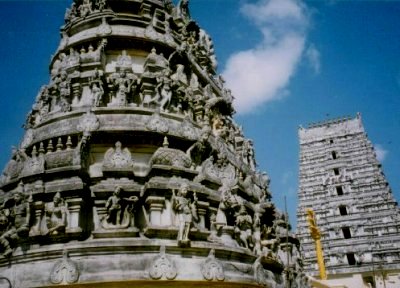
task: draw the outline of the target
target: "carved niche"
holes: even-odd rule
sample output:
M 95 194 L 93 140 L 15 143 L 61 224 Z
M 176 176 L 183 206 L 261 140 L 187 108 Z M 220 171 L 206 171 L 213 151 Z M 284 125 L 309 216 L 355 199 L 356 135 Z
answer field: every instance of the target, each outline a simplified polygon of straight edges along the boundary
M 115 142 L 115 148 L 109 148 L 105 153 L 102 167 L 103 171 L 123 171 L 127 170 L 131 171 L 133 166 L 133 160 L 131 154 L 131 153 L 127 147 L 126 149 L 126 147 L 122 149 L 122 145 L 120 141 Z

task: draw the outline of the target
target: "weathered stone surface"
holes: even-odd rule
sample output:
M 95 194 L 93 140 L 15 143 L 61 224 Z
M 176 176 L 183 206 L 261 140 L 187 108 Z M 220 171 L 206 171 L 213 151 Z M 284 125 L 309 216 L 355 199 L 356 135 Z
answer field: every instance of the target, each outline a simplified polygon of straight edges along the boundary
M 326 270 L 328 275 L 335 275 L 335 284 L 340 283 L 349 287 L 362 287 L 368 283 L 382 283 L 381 279 L 370 273 L 379 266 L 382 273 L 392 272 L 391 282 L 395 286 L 400 285 L 398 281 L 400 259 L 399 248 L 395 245 L 400 241 L 398 220 L 400 211 L 378 161 L 372 144 L 368 139 L 359 113 L 355 118 L 338 119 L 312 125 L 307 128 L 299 128 L 300 148 L 300 169 L 299 204 L 297 214 L 298 220 L 297 235 L 301 242 L 304 252 L 305 268 L 311 275 L 317 275 L 315 244 L 311 237 L 306 217 L 306 208 L 312 208 L 316 216 L 316 221 L 321 233 L 321 242 L 324 254 Z
M 177 288 L 194 282 L 201 286 L 208 282 L 215 286 L 259 287 L 265 285 L 280 287 L 284 284 L 281 261 L 294 256 L 281 243 L 288 226 L 270 200 L 269 177 L 256 170 L 255 154 L 251 139 L 246 139 L 233 117 L 232 96 L 215 70 L 217 66 L 212 40 L 189 15 L 189 1 L 182 0 L 175 6 L 171 1 L 151 0 L 136 1 L 76 0 L 66 12 L 60 44 L 51 62 L 49 83 L 41 88 L 25 123 L 26 132 L 21 145 L 15 149 L 1 176 L 0 215 L 0 275 L 11 279 L 14 287 L 46 287 L 58 285 L 89 285 L 156 287 L 162 282 Z M 300 275 L 301 265 L 288 267 Z M 296 239 L 290 236 L 290 244 L 297 245 Z M 256 259 L 261 264 L 254 270 Z

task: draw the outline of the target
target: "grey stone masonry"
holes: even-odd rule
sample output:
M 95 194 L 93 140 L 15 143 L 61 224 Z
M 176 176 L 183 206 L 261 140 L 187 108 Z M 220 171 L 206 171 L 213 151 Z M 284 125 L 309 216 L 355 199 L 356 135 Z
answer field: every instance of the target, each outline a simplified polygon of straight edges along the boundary
M 317 222 L 322 234 L 321 240 L 328 277 L 332 275 L 359 273 L 366 275 L 375 271 L 388 271 L 398 269 L 400 264 L 400 218 L 399 209 L 383 173 L 372 144 L 365 133 L 360 113 L 354 118 L 345 118 L 312 125 L 307 128 L 299 128 L 300 152 L 300 166 L 298 195 L 299 199 L 297 214 L 298 220 L 297 235 L 302 245 L 305 269 L 309 273 L 315 276 L 318 272 L 315 247 L 309 231 L 306 216 L 306 208 L 312 208 L 316 214 Z
M 195 286 L 236 287 L 308 287 L 299 252 L 299 242 L 289 230 L 287 219 L 272 203 L 268 175 L 257 170 L 253 142 L 244 136 L 240 126 L 234 122 L 233 97 L 218 72 L 212 39 L 190 16 L 189 0 L 179 0 L 176 6 L 169 0 L 74 0 L 66 11 L 60 44 L 50 63 L 49 82 L 41 88 L 26 119 L 24 139 L 15 149 L 0 178 L 0 275 L 10 281 L 13 287 L 53 287 L 59 285 L 74 287 L 179 287 Z

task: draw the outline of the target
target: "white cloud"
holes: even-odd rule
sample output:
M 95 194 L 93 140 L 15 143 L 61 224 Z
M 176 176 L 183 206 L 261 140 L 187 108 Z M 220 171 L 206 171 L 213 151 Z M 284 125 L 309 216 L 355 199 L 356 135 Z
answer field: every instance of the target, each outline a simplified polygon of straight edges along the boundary
M 241 12 L 253 22 L 262 34 L 263 38 L 254 48 L 244 51 L 237 52 L 229 57 L 223 74 L 229 88 L 231 89 L 235 98 L 234 106 L 238 113 L 245 113 L 250 112 L 265 103 L 283 96 L 287 91 L 287 86 L 290 79 L 293 75 L 305 49 L 306 32 L 308 24 L 308 17 L 306 7 L 302 2 L 295 0 L 258 0 L 258 2 L 251 4 L 244 4 L 241 8 Z
M 320 72 L 321 63 L 320 62 L 320 53 L 312 43 L 307 49 L 305 53 L 306 56 L 314 72 L 314 73 L 319 74 Z
M 385 159 L 388 153 L 388 151 L 383 148 L 380 144 L 377 144 L 374 146 L 377 159 L 379 162 L 383 162 Z

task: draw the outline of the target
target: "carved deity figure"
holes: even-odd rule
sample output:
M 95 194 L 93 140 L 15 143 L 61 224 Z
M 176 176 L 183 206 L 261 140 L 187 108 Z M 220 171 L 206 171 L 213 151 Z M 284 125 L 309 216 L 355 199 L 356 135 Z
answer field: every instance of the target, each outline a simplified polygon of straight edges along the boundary
M 159 83 L 156 88 L 157 97 L 159 100 L 160 110 L 165 111 L 168 109 L 171 102 L 172 96 L 172 92 L 169 78 L 167 77 L 161 77 L 156 79 Z
M 172 202 L 173 208 L 178 218 L 179 226 L 178 235 L 177 239 L 180 246 L 187 246 L 190 244 L 189 235 L 190 229 L 194 222 L 198 222 L 199 218 L 197 212 L 197 197 L 195 193 L 193 195 L 193 203 L 187 194 L 188 190 L 188 186 L 186 183 L 182 183 L 179 190 L 177 196 L 174 189 L 173 191 Z
M 104 10 L 106 8 L 107 4 L 107 0 L 96 0 L 95 2 L 95 6 L 96 10 L 100 11 L 100 12 Z
M 131 196 L 128 198 L 121 197 L 122 187 L 117 186 L 114 191 L 113 195 L 109 197 L 106 203 L 105 207 L 107 211 L 107 215 L 103 220 L 102 226 L 106 229 L 115 228 L 123 228 L 134 227 L 134 214 L 133 216 L 134 205 L 138 200 L 138 196 Z
M 252 230 L 253 222 L 251 216 L 248 214 L 244 205 L 241 205 L 239 211 L 236 215 L 235 224 L 235 231 L 237 240 L 240 246 L 244 247 L 248 249 L 252 248 L 253 247 Z
M 68 209 L 66 205 L 59 192 L 57 192 L 53 198 L 53 202 L 47 204 L 45 208 L 47 231 L 45 234 L 50 235 L 56 235 L 60 233 L 64 233 L 67 225 L 67 219 Z
M 121 55 L 118 56 L 116 64 L 117 67 L 127 68 L 131 68 L 132 64 L 132 59 L 130 55 L 128 55 L 126 50 L 122 50 Z
M 221 226 L 226 226 L 228 223 L 228 217 L 237 212 L 240 208 L 243 203 L 243 199 L 238 195 L 237 196 L 236 190 L 230 188 L 230 187 L 223 185 L 218 190 L 218 191 L 221 195 L 221 199 L 217 212 L 217 216 L 216 222 Z
M 122 145 L 120 141 L 115 142 L 115 148 L 110 148 L 106 151 L 103 162 L 103 167 L 108 168 L 115 168 L 119 169 L 124 168 L 131 168 L 132 166 L 132 159 L 130 151 L 126 148 L 122 149 Z
M 80 14 L 80 17 L 84 18 L 85 17 L 92 13 L 92 4 L 91 0 L 83 0 L 82 4 L 80 5 L 78 9 Z
M 211 131 L 208 127 L 204 127 L 201 132 L 201 134 L 198 140 L 190 147 L 189 148 L 186 153 L 192 159 L 194 167 L 192 168 L 196 168 L 196 166 L 201 165 L 202 162 L 209 157 L 212 151 L 211 145 L 209 144 L 208 140 L 211 133 Z
M 22 192 L 18 191 L 14 193 L 13 198 L 7 201 L 4 205 L 4 215 L 8 218 L 9 226 L 7 230 L 0 237 L 0 243 L 3 247 L 4 251 L 2 255 L 6 257 L 12 255 L 12 250 L 11 246 L 14 242 L 27 237 L 29 235 L 31 215 L 29 203 L 25 200 L 25 196 Z
M 3 172 L 3 182 L 6 182 L 18 176 L 21 172 L 23 170 L 25 161 L 29 159 L 24 149 L 18 149 L 14 146 L 12 149 L 12 155 L 10 160 L 6 166 Z
M 93 82 L 91 89 L 91 94 L 92 106 L 98 107 L 100 104 L 101 99 L 104 94 L 104 90 L 101 84 L 102 83 Z
M 253 141 L 250 139 L 245 139 L 243 143 L 242 152 L 242 158 L 245 163 L 249 165 L 251 169 L 255 170 L 256 166 L 255 159 L 253 144 Z
M 191 20 L 190 19 L 189 4 L 189 0 L 180 0 L 176 8 L 175 13 L 175 18 L 181 18 L 185 21 Z
M 118 73 L 113 74 L 111 79 L 108 79 L 108 83 L 109 82 L 112 89 L 116 91 L 114 96 L 112 98 L 110 104 L 112 106 L 125 106 L 127 103 L 127 96 L 130 92 L 133 84 L 134 84 L 134 79 L 133 79 L 127 75 L 125 71 L 124 72 L 123 70 Z

